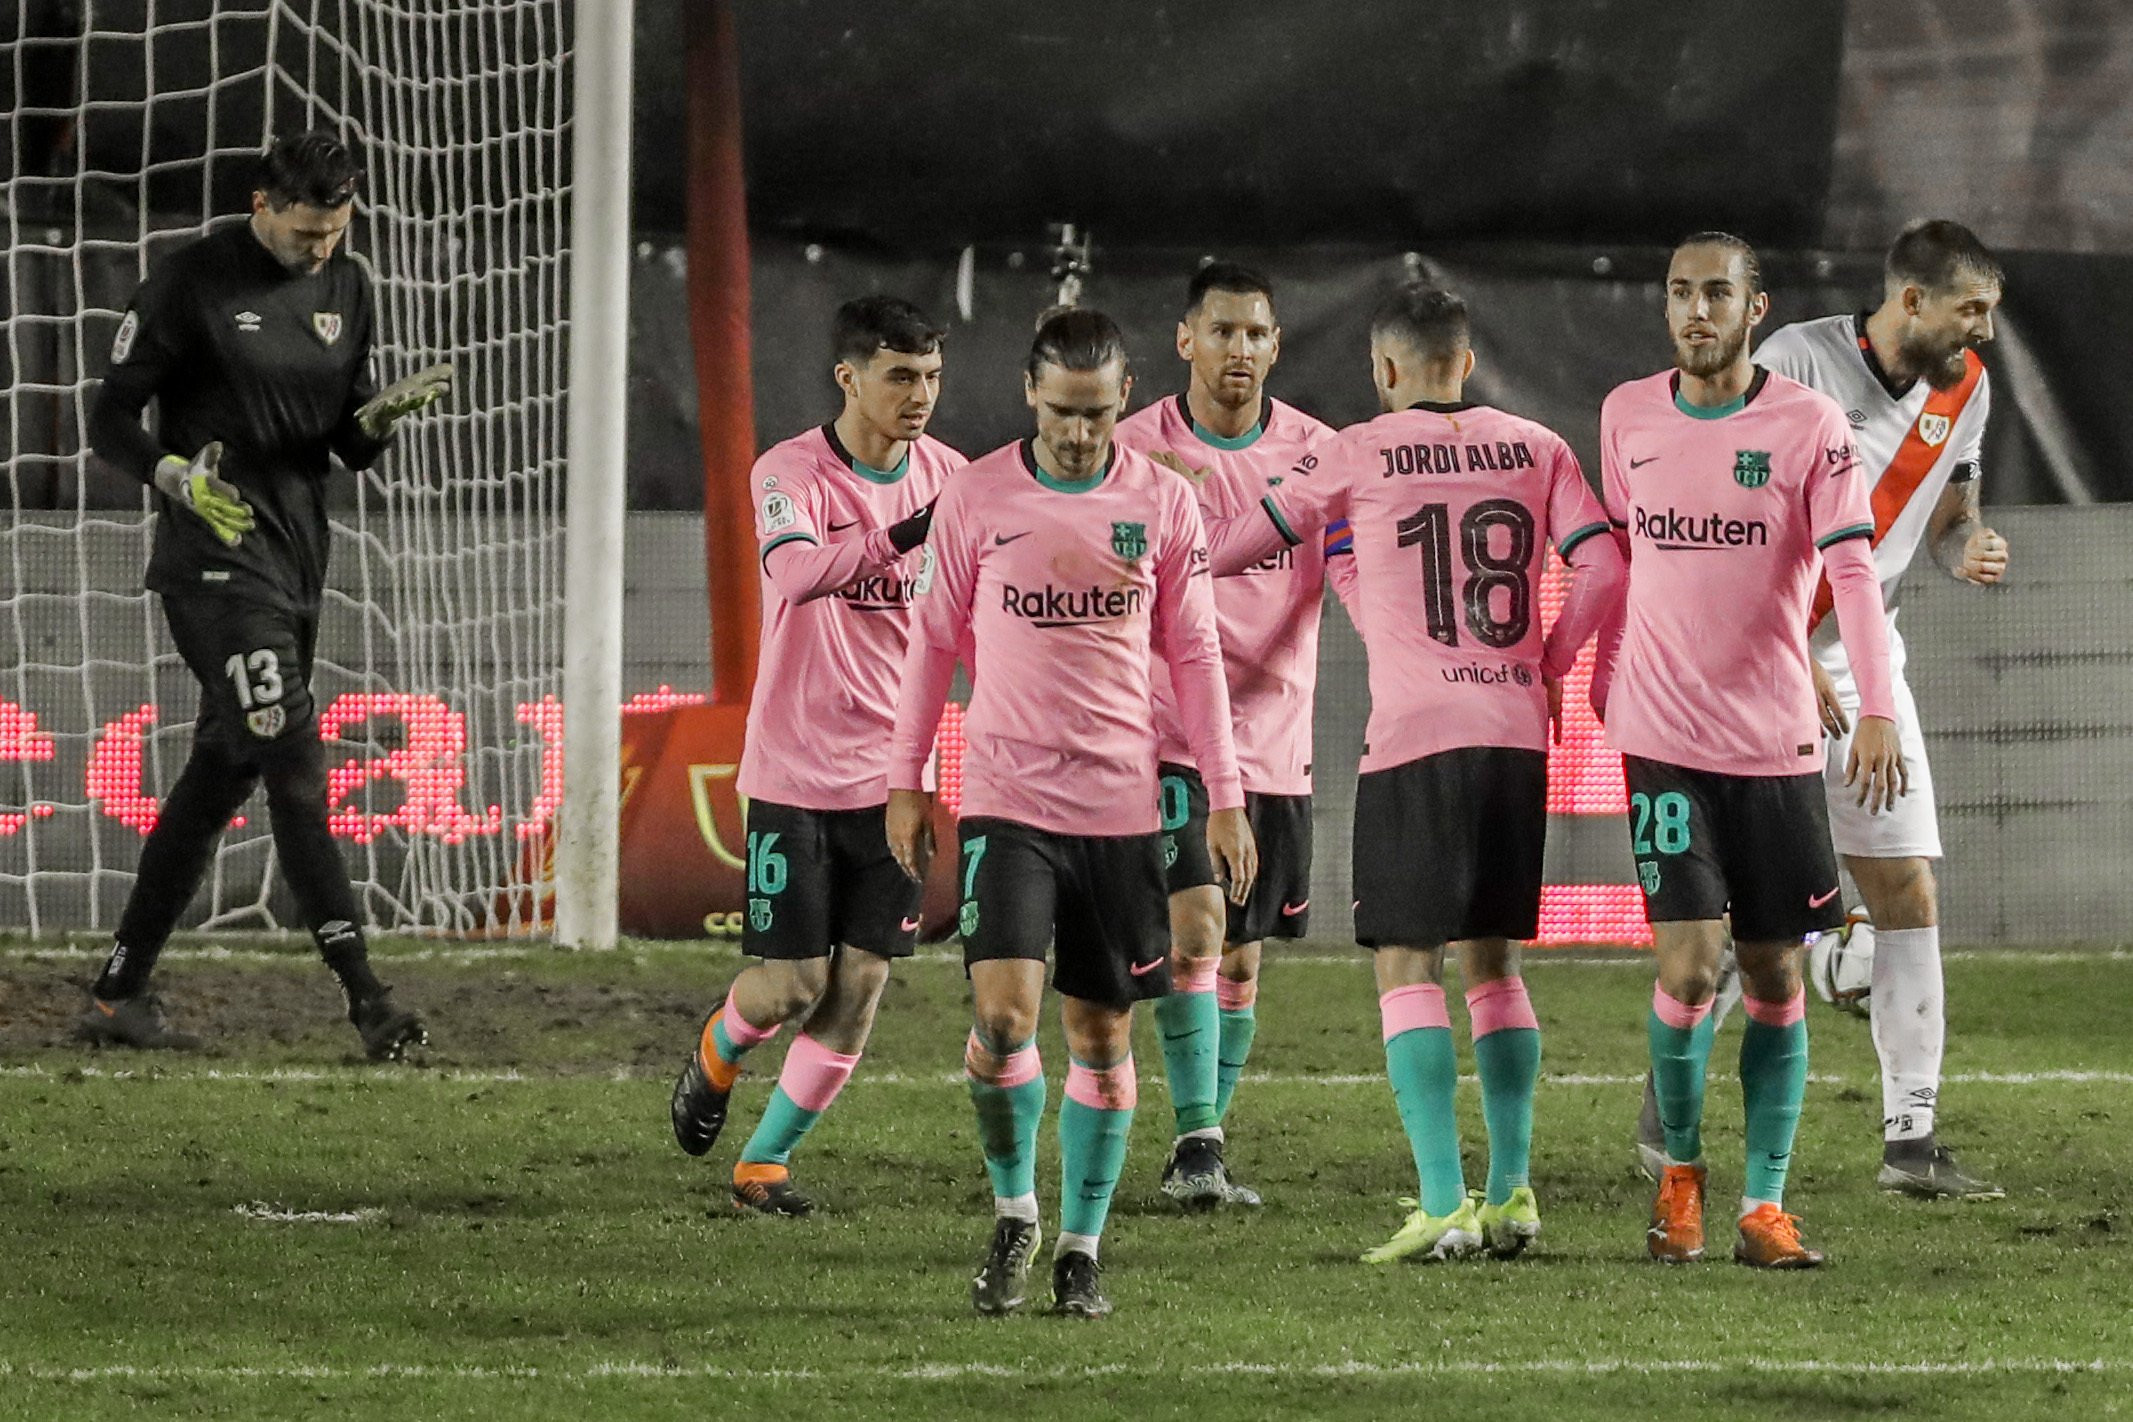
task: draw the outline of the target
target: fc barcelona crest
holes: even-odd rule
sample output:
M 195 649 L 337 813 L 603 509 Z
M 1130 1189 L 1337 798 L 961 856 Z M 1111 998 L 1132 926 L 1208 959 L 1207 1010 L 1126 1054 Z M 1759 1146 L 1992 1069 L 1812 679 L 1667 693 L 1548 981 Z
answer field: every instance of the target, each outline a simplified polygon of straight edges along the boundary
M 1768 451 L 1750 450 L 1739 450 L 1736 454 L 1733 476 L 1741 487 L 1751 489 L 1762 487 L 1768 483 L 1771 475 L 1770 455 Z
M 1921 414 L 1917 424 L 1918 434 L 1923 443 L 1930 447 L 1937 447 L 1944 443 L 1952 430 L 1952 421 L 1946 414 L 1928 412 Z
M 1137 561 L 1147 553 L 1146 524 L 1139 522 L 1112 522 L 1111 546 L 1116 555 L 1129 562 Z
M 337 341 L 342 331 L 342 315 L 337 312 L 313 312 L 312 321 L 314 331 L 324 344 L 331 346 Z

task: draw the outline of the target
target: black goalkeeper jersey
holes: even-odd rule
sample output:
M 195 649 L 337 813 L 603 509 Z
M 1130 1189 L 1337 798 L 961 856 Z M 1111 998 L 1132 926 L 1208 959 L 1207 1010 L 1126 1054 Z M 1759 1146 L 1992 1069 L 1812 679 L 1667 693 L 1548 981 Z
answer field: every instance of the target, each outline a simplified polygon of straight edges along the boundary
M 330 452 L 356 470 L 370 465 L 384 446 L 361 432 L 354 412 L 377 392 L 369 368 L 374 329 L 372 289 L 363 263 L 342 251 L 308 276 L 289 272 L 241 221 L 212 232 L 174 252 L 138 289 L 117 333 L 108 375 L 92 412 L 89 435 L 96 454 L 147 483 L 165 454 L 190 458 L 213 439 L 225 443 L 220 475 L 239 489 L 256 514 L 256 527 L 231 549 L 194 515 L 156 494 L 158 516 L 146 585 L 160 594 L 235 592 L 297 610 L 316 609 L 323 594 L 329 539 L 325 494 Z M 158 405 L 155 435 L 141 428 L 140 415 L 152 398 Z

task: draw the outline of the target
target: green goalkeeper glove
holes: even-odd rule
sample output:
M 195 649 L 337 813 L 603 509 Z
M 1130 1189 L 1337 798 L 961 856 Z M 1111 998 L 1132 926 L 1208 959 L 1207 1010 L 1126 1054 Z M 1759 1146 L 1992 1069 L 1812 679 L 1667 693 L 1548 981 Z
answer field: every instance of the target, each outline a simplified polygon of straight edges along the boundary
M 254 512 L 237 487 L 219 477 L 218 470 L 224 447 L 220 441 L 211 441 L 190 460 L 167 454 L 157 465 L 153 477 L 154 486 L 175 504 L 182 507 L 204 522 L 220 541 L 234 548 L 254 526 Z
M 427 407 L 441 398 L 450 390 L 455 374 L 451 363 L 441 363 L 424 369 L 389 386 L 358 409 L 356 418 L 360 428 L 370 439 L 382 441 L 390 436 L 398 421 Z

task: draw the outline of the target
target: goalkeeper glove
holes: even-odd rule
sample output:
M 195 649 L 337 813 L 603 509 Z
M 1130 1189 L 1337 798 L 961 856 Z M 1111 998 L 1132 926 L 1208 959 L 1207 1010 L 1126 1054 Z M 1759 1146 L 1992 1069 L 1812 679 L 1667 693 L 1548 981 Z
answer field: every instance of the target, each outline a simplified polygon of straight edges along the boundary
M 927 539 L 934 510 L 934 502 L 929 502 L 902 520 L 890 525 L 887 530 L 892 544 L 898 554 L 907 553 Z
M 442 363 L 426 368 L 390 385 L 358 409 L 356 419 L 363 433 L 371 439 L 382 441 L 390 436 L 398 421 L 429 406 L 448 392 L 455 377 L 452 364 Z
M 170 454 L 158 462 L 153 477 L 154 486 L 175 504 L 182 507 L 204 522 L 221 542 L 234 548 L 254 526 L 254 512 L 237 487 L 219 477 L 218 470 L 224 447 L 220 441 L 211 441 L 190 460 Z

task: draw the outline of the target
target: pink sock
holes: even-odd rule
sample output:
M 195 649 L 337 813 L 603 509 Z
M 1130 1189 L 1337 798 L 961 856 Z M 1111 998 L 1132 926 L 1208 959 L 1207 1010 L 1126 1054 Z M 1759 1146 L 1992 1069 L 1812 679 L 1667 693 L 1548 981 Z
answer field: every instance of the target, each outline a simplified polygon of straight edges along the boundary
M 1186 959 L 1183 972 L 1174 972 L 1172 976 L 1173 992 L 1186 993 L 1205 993 L 1217 991 L 1219 958 L 1193 958 Z
M 1695 1005 L 1683 1003 L 1669 994 L 1660 986 L 1655 984 L 1652 1006 L 1655 1014 L 1668 1026 L 1683 1030 L 1693 1029 L 1711 1014 L 1713 1007 L 1712 999 Z
M 1380 999 L 1383 1039 L 1388 1042 L 1406 1031 L 1429 1028 L 1449 1029 L 1448 1007 L 1443 989 L 1433 982 L 1399 987 L 1384 993 Z
M 788 1051 L 779 1078 L 779 1085 L 793 1102 L 805 1110 L 819 1112 L 827 1109 L 849 1079 L 860 1058 L 859 1054 L 844 1054 L 833 1052 L 804 1032 L 797 1036 Z
M 1034 1041 L 1003 1057 L 997 1057 L 984 1047 L 974 1029 L 966 1045 L 966 1071 L 971 1080 L 1003 1089 L 1019 1086 L 1041 1075 L 1041 1059 Z
M 1539 1025 L 1523 978 L 1514 976 L 1482 983 L 1466 992 L 1465 999 L 1469 1010 L 1472 1036 L 1477 1039 L 1497 1031 L 1509 1029 L 1539 1030 Z
M 1065 1089 L 1067 1097 L 1094 1109 L 1113 1111 L 1131 1109 L 1137 1105 L 1137 1075 L 1134 1060 L 1129 1054 L 1123 1061 L 1108 1068 L 1091 1068 L 1077 1061 L 1070 1065 Z
M 1786 1027 L 1803 1020 L 1805 1013 L 1805 996 L 1803 988 L 1785 1002 L 1771 1002 L 1743 994 L 1742 1007 L 1749 1018 L 1764 1025 L 1774 1027 Z
M 1235 1011 L 1254 1007 L 1257 993 L 1257 980 L 1240 981 L 1218 976 L 1215 987 L 1219 1010 Z
M 765 1028 L 758 1028 L 748 1022 L 735 1004 L 733 991 L 729 989 L 729 994 L 722 1009 L 720 1021 L 727 1038 L 737 1049 L 745 1051 L 773 1037 L 781 1030 L 783 1023 L 775 1023 Z

